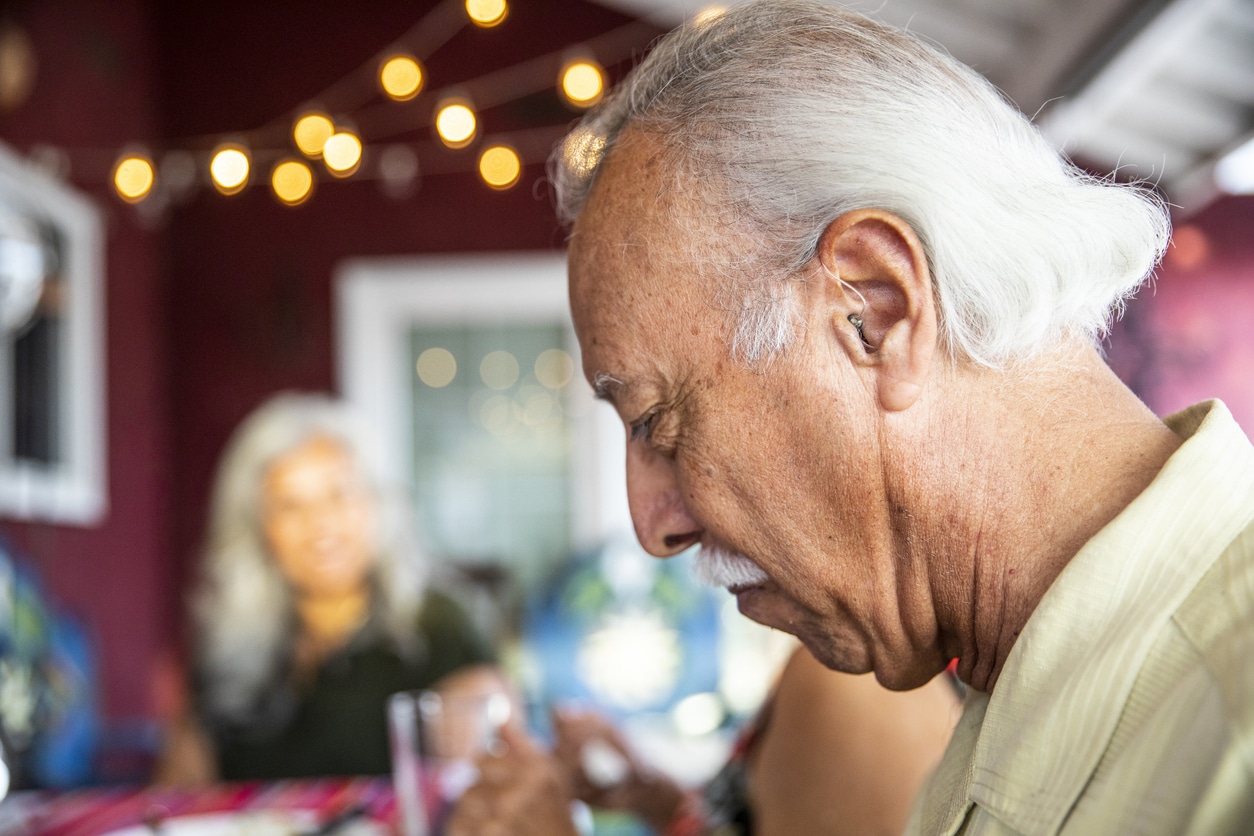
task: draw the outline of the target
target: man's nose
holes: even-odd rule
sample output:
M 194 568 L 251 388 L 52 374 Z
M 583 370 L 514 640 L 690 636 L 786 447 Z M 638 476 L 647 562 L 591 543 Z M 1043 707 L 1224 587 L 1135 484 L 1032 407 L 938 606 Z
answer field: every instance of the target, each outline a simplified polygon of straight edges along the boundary
M 637 536 L 643 548 L 655 557 L 669 557 L 677 554 L 700 540 L 702 529 L 689 512 L 676 477 L 675 462 L 640 443 L 629 442 L 627 446 L 627 490 L 631 515 Z

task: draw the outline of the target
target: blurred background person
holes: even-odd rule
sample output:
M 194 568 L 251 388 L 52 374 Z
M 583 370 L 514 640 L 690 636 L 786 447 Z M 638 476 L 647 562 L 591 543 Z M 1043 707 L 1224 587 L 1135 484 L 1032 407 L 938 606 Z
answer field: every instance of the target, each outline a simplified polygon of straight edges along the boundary
M 241 424 L 223 455 L 215 483 L 201 575 L 192 599 L 195 638 L 190 700 L 170 730 L 156 778 L 161 783 L 200 785 L 210 781 L 385 773 L 390 769 L 385 705 L 390 693 L 436 686 L 450 690 L 505 687 L 492 664 L 494 656 L 455 601 L 431 588 L 431 571 L 413 540 L 401 504 L 388 494 L 376 473 L 367 435 L 342 403 L 319 395 L 282 394 L 265 403 Z

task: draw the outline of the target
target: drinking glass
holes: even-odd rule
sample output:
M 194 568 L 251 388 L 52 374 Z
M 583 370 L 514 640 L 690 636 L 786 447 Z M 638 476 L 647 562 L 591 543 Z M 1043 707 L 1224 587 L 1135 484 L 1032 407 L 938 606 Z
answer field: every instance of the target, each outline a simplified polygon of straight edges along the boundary
M 451 806 L 478 777 L 473 759 L 497 745 L 499 729 L 510 719 L 511 701 L 505 693 L 450 694 L 433 691 L 407 691 L 389 697 L 388 712 L 394 784 L 397 801 L 401 836 L 440 836 Z

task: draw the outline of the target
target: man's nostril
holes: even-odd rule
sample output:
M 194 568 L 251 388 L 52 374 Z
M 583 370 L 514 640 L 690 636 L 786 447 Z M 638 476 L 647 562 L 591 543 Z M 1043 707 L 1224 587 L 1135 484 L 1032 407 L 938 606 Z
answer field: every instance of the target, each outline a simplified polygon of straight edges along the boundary
M 665 536 L 663 542 L 668 549 L 673 549 L 682 546 L 686 546 L 696 542 L 699 536 L 695 531 L 690 533 L 671 535 Z

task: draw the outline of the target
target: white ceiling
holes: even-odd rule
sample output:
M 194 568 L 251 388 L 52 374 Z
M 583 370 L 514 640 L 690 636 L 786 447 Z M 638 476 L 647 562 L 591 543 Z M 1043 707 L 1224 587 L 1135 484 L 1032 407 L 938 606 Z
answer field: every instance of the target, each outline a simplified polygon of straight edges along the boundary
M 844 5 L 911 30 L 941 44 L 956 57 L 983 73 L 1039 123 L 1047 136 L 1087 165 L 1159 182 L 1171 199 L 1187 209 L 1198 208 L 1214 196 L 1210 173 L 1216 159 L 1246 138 L 1254 126 L 1254 0 L 848 0 Z M 710 5 L 710 0 L 598 0 L 604 4 L 670 27 Z

